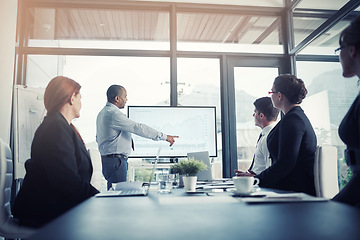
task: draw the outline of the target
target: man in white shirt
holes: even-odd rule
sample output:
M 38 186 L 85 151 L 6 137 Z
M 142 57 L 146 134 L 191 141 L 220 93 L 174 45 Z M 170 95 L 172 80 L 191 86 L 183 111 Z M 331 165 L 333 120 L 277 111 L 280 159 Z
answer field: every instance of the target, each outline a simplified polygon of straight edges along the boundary
M 119 85 L 111 85 L 107 91 L 107 97 L 108 101 L 103 109 L 98 113 L 96 124 L 96 139 L 102 159 L 102 171 L 105 178 L 108 181 L 107 185 L 107 189 L 111 188 L 113 183 L 126 181 L 128 165 L 127 160 L 129 155 L 134 147 L 131 133 L 157 141 L 160 140 L 168 141 L 171 147 L 174 143 L 177 136 L 166 135 L 144 124 L 138 123 L 131 120 L 123 113 L 119 110 L 125 107 L 127 99 L 127 92 L 125 88 Z
M 262 129 L 261 133 L 260 133 L 252 163 L 248 171 L 249 173 L 254 174 L 259 174 L 271 165 L 271 161 L 269 153 L 267 146 L 267 138 L 268 134 L 276 124 L 276 122 L 279 112 L 279 110 L 274 107 L 270 97 L 261 97 L 263 98 L 256 99 L 254 103 L 255 109 L 253 114 L 255 125 Z M 239 172 L 236 169 L 235 172 Z

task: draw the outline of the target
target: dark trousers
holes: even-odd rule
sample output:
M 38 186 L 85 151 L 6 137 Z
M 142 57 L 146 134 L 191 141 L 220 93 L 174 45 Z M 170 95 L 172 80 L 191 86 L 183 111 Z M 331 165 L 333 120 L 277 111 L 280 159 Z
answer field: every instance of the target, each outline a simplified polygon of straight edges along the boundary
M 112 183 L 125 182 L 127 179 L 127 174 L 128 166 L 127 157 L 126 157 L 122 155 L 115 155 L 111 156 L 107 155 L 108 156 L 101 156 L 102 160 L 102 172 L 104 176 L 107 181 L 107 190 L 108 190 L 112 187 Z

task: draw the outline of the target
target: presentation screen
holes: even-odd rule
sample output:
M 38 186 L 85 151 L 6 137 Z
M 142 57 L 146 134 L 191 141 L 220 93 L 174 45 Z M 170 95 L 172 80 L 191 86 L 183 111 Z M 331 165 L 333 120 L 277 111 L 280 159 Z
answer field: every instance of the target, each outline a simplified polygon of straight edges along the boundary
M 208 151 L 210 157 L 217 157 L 216 108 L 214 107 L 195 107 L 191 106 L 187 107 L 181 106 L 177 107 L 159 106 L 128 106 L 128 115 L 129 119 L 145 124 L 167 135 L 179 136 L 180 137 L 175 139 L 175 143 L 170 147 L 168 142 L 164 141 L 155 141 L 132 134 L 134 142 L 134 150 L 129 157 L 155 157 L 160 146 L 161 147 L 160 156 L 164 158 L 169 157 L 187 157 L 187 152 Z

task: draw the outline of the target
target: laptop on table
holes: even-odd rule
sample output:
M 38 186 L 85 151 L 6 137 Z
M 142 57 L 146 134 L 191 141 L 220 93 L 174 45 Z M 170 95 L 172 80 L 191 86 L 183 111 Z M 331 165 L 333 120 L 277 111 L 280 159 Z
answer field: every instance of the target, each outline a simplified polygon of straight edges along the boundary
M 152 169 L 149 180 L 148 182 L 143 184 L 143 187 L 139 188 L 127 189 L 121 189 L 115 188 L 115 190 L 113 191 L 108 191 L 99 193 L 94 196 L 99 197 L 117 197 L 136 196 L 147 196 L 150 189 L 152 179 L 159 159 L 160 149 L 159 147 L 156 157 L 155 162 Z M 147 185 L 147 187 L 144 187 L 144 185 Z

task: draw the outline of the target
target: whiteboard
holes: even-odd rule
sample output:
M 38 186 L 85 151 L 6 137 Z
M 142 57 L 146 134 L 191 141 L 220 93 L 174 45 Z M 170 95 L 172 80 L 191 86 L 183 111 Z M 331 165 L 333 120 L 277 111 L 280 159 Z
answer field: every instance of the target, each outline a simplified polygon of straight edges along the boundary
M 45 89 L 41 88 L 36 88 L 19 85 L 14 86 L 14 125 L 14 164 L 15 162 L 14 175 L 15 179 L 23 178 L 25 175 L 25 169 L 24 164 L 26 160 L 30 158 L 31 146 L 32 141 L 36 130 L 42 121 L 46 113 L 43 100 L 44 93 Z

